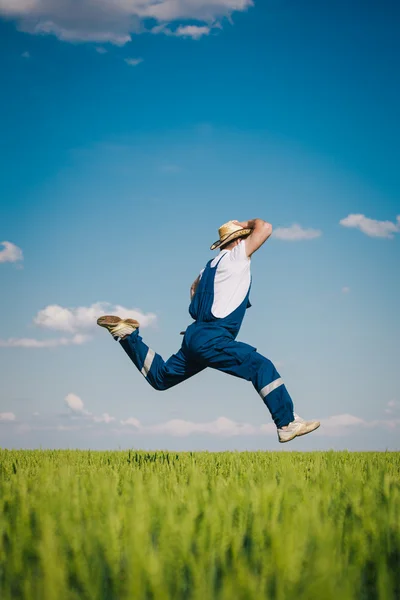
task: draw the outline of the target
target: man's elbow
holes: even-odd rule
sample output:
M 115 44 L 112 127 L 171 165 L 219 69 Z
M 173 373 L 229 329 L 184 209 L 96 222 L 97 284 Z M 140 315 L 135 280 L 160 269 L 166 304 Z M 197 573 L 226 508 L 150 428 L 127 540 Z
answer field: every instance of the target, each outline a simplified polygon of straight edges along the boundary
M 265 221 L 263 223 L 263 230 L 266 240 L 272 233 L 273 229 L 272 224 L 269 223 Z

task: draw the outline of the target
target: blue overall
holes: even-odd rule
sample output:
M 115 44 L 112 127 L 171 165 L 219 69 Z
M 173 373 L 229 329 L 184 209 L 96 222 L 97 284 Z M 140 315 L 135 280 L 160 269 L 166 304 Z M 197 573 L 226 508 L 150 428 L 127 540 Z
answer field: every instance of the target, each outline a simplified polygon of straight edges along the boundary
M 251 381 L 268 408 L 277 427 L 288 425 L 294 418 L 292 401 L 280 376 L 271 361 L 259 354 L 254 347 L 236 340 L 241 325 L 247 308 L 251 306 L 249 301 L 250 287 L 244 300 L 232 313 L 223 318 L 217 318 L 212 313 L 214 297 L 214 280 L 219 262 L 212 268 L 210 259 L 204 270 L 188 311 L 195 321 L 186 330 L 180 350 L 169 358 L 166 362 L 143 342 L 138 330 L 119 342 L 125 351 L 153 388 L 157 390 L 166 390 L 191 377 L 208 367 Z M 225 253 L 219 260 L 224 260 Z

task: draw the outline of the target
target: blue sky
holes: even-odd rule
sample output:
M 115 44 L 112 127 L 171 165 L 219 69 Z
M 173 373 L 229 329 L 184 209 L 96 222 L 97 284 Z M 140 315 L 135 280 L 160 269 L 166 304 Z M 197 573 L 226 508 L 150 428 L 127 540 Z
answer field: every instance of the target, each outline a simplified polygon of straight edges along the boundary
M 161 395 L 150 388 L 114 341 L 92 324 L 102 311 L 131 309 L 141 316 L 145 341 L 166 358 L 180 347 L 180 331 L 191 321 L 187 312 L 190 284 L 209 258 L 219 225 L 230 219 L 264 218 L 274 224 L 274 236 L 253 259 L 252 304 L 239 336 L 276 362 L 301 416 L 322 418 L 321 430 L 284 449 L 400 449 L 399 321 L 400 285 L 399 119 L 400 75 L 398 70 L 400 9 L 391 2 L 336 2 L 329 7 L 315 1 L 186 0 L 81 2 L 80 11 L 71 10 L 71 0 L 0 0 L 0 113 L 2 117 L 0 197 L 0 305 L 0 447 L 279 449 L 269 414 L 250 384 L 210 370 Z

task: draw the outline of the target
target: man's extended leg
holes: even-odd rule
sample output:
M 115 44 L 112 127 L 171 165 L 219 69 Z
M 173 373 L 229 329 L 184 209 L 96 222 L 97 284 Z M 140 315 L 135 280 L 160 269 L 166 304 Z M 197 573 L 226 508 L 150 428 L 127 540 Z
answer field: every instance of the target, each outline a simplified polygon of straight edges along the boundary
M 304 435 L 313 431 L 319 427 L 319 421 L 306 421 L 295 414 L 292 400 L 280 376 L 272 362 L 257 352 L 255 348 L 246 344 L 230 340 L 219 341 L 215 344 L 210 344 L 208 348 L 202 348 L 200 353 L 207 356 L 206 364 L 211 367 L 238 377 L 251 381 L 267 406 L 276 425 L 280 442 L 287 442 L 298 436 Z
M 252 382 L 256 390 L 260 395 L 270 412 L 275 424 L 279 428 L 286 426 L 294 420 L 294 409 L 292 400 L 280 376 L 272 362 L 257 352 L 255 348 L 245 343 L 229 340 L 223 343 L 219 340 L 216 344 L 210 343 L 209 348 L 201 353 L 208 366 L 221 371 Z
M 200 365 L 193 361 L 190 361 L 181 349 L 177 353 L 173 355 L 165 362 L 160 355 L 157 354 L 144 343 L 137 329 L 130 335 L 119 342 L 132 361 L 153 388 L 157 390 L 166 390 L 184 381 L 194 375 L 205 369 L 205 365 Z
M 271 361 L 257 352 L 252 352 L 243 366 L 245 370 L 248 368 L 251 374 L 251 380 L 255 388 L 268 408 L 277 427 L 280 428 L 289 424 L 294 418 L 294 407 L 293 402 L 281 377 Z

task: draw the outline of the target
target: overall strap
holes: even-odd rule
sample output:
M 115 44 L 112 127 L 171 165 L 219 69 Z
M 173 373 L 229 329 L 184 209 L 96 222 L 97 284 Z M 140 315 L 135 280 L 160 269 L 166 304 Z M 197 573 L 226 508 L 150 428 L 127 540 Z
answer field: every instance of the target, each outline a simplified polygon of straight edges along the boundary
M 212 259 L 209 264 L 212 269 L 217 269 L 218 266 L 221 261 L 228 253 L 229 252 L 225 252 L 219 259 L 215 266 L 213 267 L 211 267 L 211 264 L 213 260 L 215 260 L 216 259 Z

